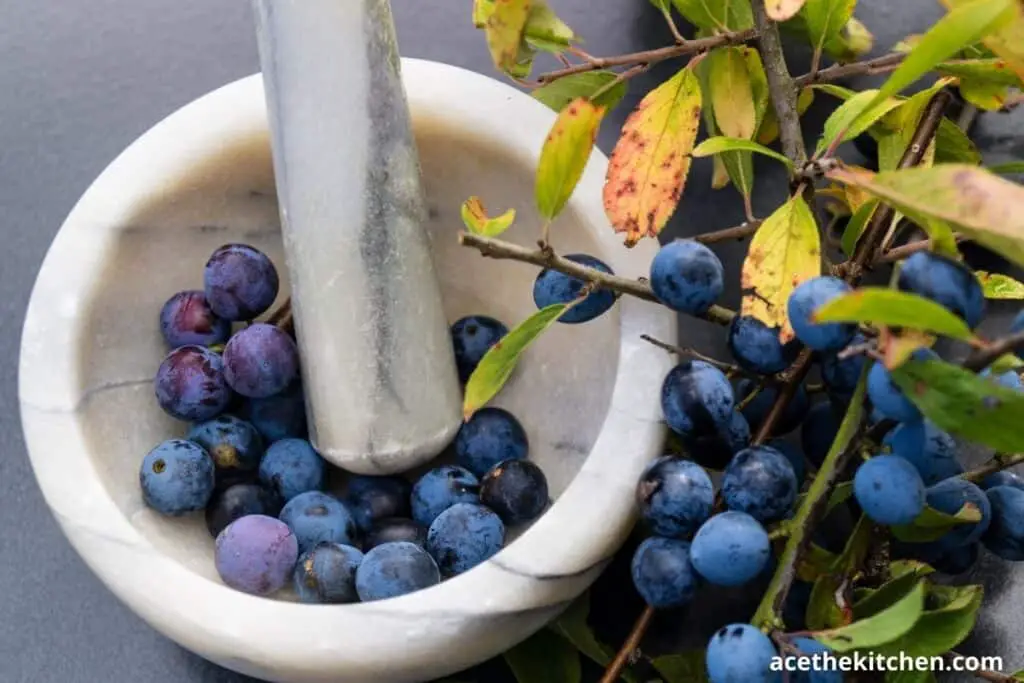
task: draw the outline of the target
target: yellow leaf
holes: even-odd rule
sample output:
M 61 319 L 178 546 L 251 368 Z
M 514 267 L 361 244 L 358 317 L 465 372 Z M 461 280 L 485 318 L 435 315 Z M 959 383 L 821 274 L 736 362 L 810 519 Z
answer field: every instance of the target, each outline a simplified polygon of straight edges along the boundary
M 1024 79 L 1024 3 L 1016 2 L 1014 9 L 1016 16 L 1004 26 L 988 35 L 982 40 L 983 44 L 998 56 L 1006 60 L 1010 66 L 1023 81 Z M 970 0 L 940 0 L 948 9 L 964 4 Z
M 538 165 L 535 192 L 536 202 L 541 216 L 550 221 L 561 212 L 576 186 L 590 157 L 606 107 L 592 104 L 587 98 L 580 97 L 572 102 L 560 112 L 544 144 Z
M 516 213 L 514 209 L 510 209 L 499 216 L 492 218 L 488 216 L 485 208 L 479 197 L 474 196 L 465 201 L 461 208 L 461 216 L 465 225 L 470 232 L 489 237 L 494 237 L 502 233 L 511 226 L 515 219 Z
M 1019 264 L 1024 264 L 1024 213 L 1020 209 L 1024 204 L 1024 186 L 1006 180 L 982 168 L 963 164 L 942 164 L 928 168 L 912 168 L 875 174 L 865 170 L 839 166 L 826 174 L 830 179 L 859 187 L 891 204 L 920 225 L 934 218 L 945 222 L 988 248 Z
M 805 0 L 764 0 L 767 14 L 773 21 L 780 22 L 788 20 L 797 14 L 804 4 Z
M 615 231 L 626 233 L 625 244 L 632 247 L 644 236 L 656 237 L 666 224 L 679 202 L 685 185 L 700 119 L 702 101 L 699 82 L 691 68 L 686 67 L 647 95 L 627 119 L 611 157 L 603 193 L 603 202 L 606 213 Z
M 728 171 L 721 156 L 714 156 L 713 163 L 712 189 L 718 190 L 727 187 L 730 182 Z
M 744 54 L 738 48 L 724 47 L 712 51 L 707 57 L 711 104 L 719 130 L 727 137 L 750 139 L 753 135 L 757 121 L 750 76 Z
M 788 299 L 793 290 L 804 281 L 821 274 L 820 237 L 814 217 L 806 202 L 796 195 L 769 216 L 754 235 L 742 267 L 741 278 L 742 297 L 741 314 L 754 317 L 772 328 L 781 328 L 780 339 L 785 343 L 791 340 L 794 334 L 786 312 Z
M 977 271 L 975 274 L 982 286 L 985 297 L 989 299 L 1019 300 L 1024 298 L 1024 284 L 1023 284 L 1004 274 Z
M 494 0 L 493 7 L 487 15 L 485 29 L 488 46 L 496 67 L 503 71 L 512 71 L 516 69 L 520 53 L 520 46 L 530 12 L 530 0 Z
M 474 0 L 472 12 L 472 20 L 475 28 L 482 29 L 486 27 L 487 21 L 494 8 L 495 0 Z

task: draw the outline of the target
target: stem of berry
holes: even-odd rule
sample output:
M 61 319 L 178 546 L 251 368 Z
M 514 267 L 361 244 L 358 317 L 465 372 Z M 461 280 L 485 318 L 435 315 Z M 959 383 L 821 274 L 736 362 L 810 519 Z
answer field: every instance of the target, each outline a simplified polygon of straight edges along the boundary
M 986 463 L 974 469 L 959 475 L 963 478 L 976 483 L 980 483 L 983 479 L 992 474 L 1015 466 L 1024 462 L 1024 453 L 1012 454 L 997 454 L 993 458 Z

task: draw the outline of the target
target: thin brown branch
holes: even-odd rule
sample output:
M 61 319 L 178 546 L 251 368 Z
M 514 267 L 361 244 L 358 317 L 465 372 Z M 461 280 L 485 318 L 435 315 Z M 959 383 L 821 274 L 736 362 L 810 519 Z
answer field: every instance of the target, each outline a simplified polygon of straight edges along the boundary
M 795 168 L 802 168 L 807 159 L 797 108 L 797 90 L 788 70 L 783 52 L 778 26 L 768 18 L 763 0 L 752 0 L 751 4 L 755 23 L 759 36 L 758 40 L 772 102 L 778 119 L 779 135 L 783 151 L 794 163 Z
M 736 226 L 695 236 L 691 239 L 706 245 L 733 240 L 741 240 L 753 235 L 764 221 L 756 219 Z
M 872 75 L 884 73 L 894 70 L 902 63 L 906 56 L 904 53 L 893 53 L 876 58 L 849 64 L 837 65 L 805 74 L 794 79 L 794 84 L 798 87 L 803 87 L 813 84 L 831 82 L 848 77 L 863 75 Z
M 688 356 L 709 364 L 719 369 L 724 373 L 738 375 L 748 376 L 751 375 L 739 367 L 716 359 L 701 353 L 695 349 L 688 347 L 683 347 L 666 343 L 651 336 L 643 333 L 640 338 L 666 351 L 681 356 Z
M 1012 454 L 1003 454 L 997 453 L 991 460 L 978 467 L 960 475 L 964 479 L 977 483 L 981 482 L 990 475 L 1015 466 L 1024 462 L 1024 453 Z
M 462 245 L 477 249 L 484 256 L 497 259 L 515 260 L 558 271 L 584 281 L 593 283 L 599 287 L 653 302 L 659 302 L 649 285 L 645 282 L 608 274 L 602 271 L 584 266 L 561 256 L 549 249 L 531 249 L 497 239 L 465 232 L 460 234 L 459 239 Z M 722 325 L 729 325 L 737 313 L 723 307 L 714 305 L 700 318 Z
M 912 242 L 889 250 L 874 260 L 873 264 L 893 263 L 904 259 L 917 252 L 929 249 L 931 245 L 929 238 Z M 954 234 L 954 239 L 958 244 L 969 239 L 965 236 L 960 234 Z
M 979 372 L 985 369 L 1003 355 L 1024 348 L 1024 332 L 1019 332 L 997 340 L 986 347 L 972 353 L 963 363 L 963 367 L 974 372 Z
M 632 655 L 637 649 L 654 615 L 654 608 L 647 606 L 634 625 L 629 636 L 620 649 L 600 680 L 600 683 L 617 683 L 622 671 L 629 662 Z
M 549 83 L 560 78 L 579 73 L 619 66 L 631 66 L 639 64 L 651 65 L 662 61 L 709 50 L 719 46 L 743 43 L 754 38 L 757 33 L 752 29 L 744 31 L 725 33 L 705 38 L 687 41 L 682 44 L 609 57 L 591 57 L 584 63 L 542 74 L 538 79 L 540 83 Z
M 680 45 L 686 44 L 687 40 L 680 32 L 672 16 L 671 10 L 667 3 L 666 4 L 662 4 L 661 9 L 667 25 L 676 41 Z
M 787 374 L 787 378 L 774 404 L 762 423 L 753 440 L 754 445 L 762 444 L 772 437 L 772 431 L 801 384 L 806 377 L 813 364 L 813 351 L 805 348 Z

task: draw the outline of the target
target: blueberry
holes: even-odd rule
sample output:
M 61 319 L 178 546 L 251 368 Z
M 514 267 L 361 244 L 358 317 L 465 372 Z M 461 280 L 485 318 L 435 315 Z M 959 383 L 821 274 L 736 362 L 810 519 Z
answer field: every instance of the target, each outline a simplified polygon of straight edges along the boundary
M 411 498 L 412 517 L 418 523 L 428 528 L 441 512 L 457 503 L 479 503 L 479 480 L 469 471 L 461 467 L 447 465 L 430 470 L 419 479 L 413 487 Z
M 738 586 L 757 576 L 769 561 L 771 552 L 768 534 L 758 521 L 746 513 L 734 511 L 726 511 L 710 517 L 698 530 L 693 539 L 690 551 L 690 558 L 694 568 L 703 578 L 713 584 L 723 586 Z
M 747 513 L 759 521 L 768 522 L 783 518 L 791 509 L 798 491 L 798 484 L 793 467 L 785 456 L 775 449 L 765 446 L 754 446 L 736 454 L 724 473 L 721 488 L 723 499 L 729 509 Z
M 995 377 L 994 381 L 1005 388 L 1012 389 L 1019 391 L 1024 391 L 1024 383 L 1022 383 L 1020 376 L 1015 370 L 1008 370 Z M 992 378 L 992 369 L 991 367 L 981 371 L 980 376 L 988 378 Z
M 875 362 L 869 372 L 867 382 L 867 394 L 873 406 L 882 417 L 903 422 L 915 421 L 921 417 L 920 411 L 904 394 L 900 388 L 892 379 L 889 373 L 881 363 Z M 918 361 L 932 360 L 938 358 L 930 349 L 919 349 L 912 353 L 912 359 Z
M 412 488 L 411 483 L 399 476 L 369 476 L 361 475 L 350 478 L 345 501 L 346 505 L 351 512 L 360 530 L 366 532 L 380 520 L 395 517 L 406 517 L 411 514 L 410 499 Z
M 300 599 L 306 603 L 341 604 L 357 602 L 358 598 L 355 586 L 355 578 L 357 570 L 363 560 L 363 553 L 354 547 L 336 543 L 322 543 L 302 555 L 298 560 L 293 573 L 293 585 Z
M 505 336 L 508 332 L 508 328 L 501 322 L 491 317 L 480 315 L 462 317 L 451 326 L 451 333 L 457 370 L 461 382 L 467 382 L 486 352 Z
M 270 307 L 278 294 L 279 280 L 275 267 L 267 256 L 251 246 L 238 244 L 229 244 L 219 248 L 212 254 L 205 267 L 204 280 L 206 297 L 213 311 L 222 318 L 232 321 L 242 321 L 254 319 Z
M 972 330 L 981 322 L 985 308 L 985 299 L 981 285 L 974 273 L 964 264 L 933 252 L 920 251 L 913 254 L 904 261 L 898 275 L 897 286 L 900 290 L 913 293 L 935 301 L 963 319 Z
M 264 452 L 263 440 L 251 424 L 231 415 L 223 414 L 210 420 L 193 425 L 188 432 L 187 438 L 201 445 L 213 458 L 216 468 L 217 486 L 222 487 L 253 480 Z
M 661 393 L 662 408 L 668 427 L 681 436 L 694 438 L 717 434 L 721 427 L 729 425 L 733 418 L 734 396 L 732 387 L 721 370 L 703 361 L 694 360 L 681 363 L 670 371 L 663 382 Z
M 839 359 L 836 353 L 823 354 L 820 363 L 822 380 L 829 390 L 845 397 L 851 395 L 854 391 L 862 373 L 866 358 L 863 354 L 857 354 L 844 359 Z M 866 338 L 858 332 L 849 345 L 860 345 L 866 343 Z
M 215 551 L 215 564 L 220 577 L 228 586 L 246 593 L 265 596 L 284 588 L 291 576 L 298 557 L 298 545 L 295 537 L 287 525 L 277 519 L 262 515 L 248 515 L 233 522 L 217 536 Z
M 214 314 L 202 291 L 182 291 L 172 296 L 162 307 L 159 317 L 161 332 L 168 346 L 172 348 L 191 345 L 206 346 L 225 343 L 231 335 L 231 325 L 230 321 L 219 318 Z
M 682 538 L 689 536 L 710 517 L 714 501 L 714 489 L 710 478 L 702 468 L 693 462 L 668 456 L 664 456 L 651 463 L 644 471 L 637 486 L 636 497 L 641 514 L 653 532 L 660 536 Z
M 808 347 L 818 351 L 833 351 L 846 347 L 853 338 L 856 331 L 856 325 L 848 323 L 812 323 L 812 316 L 817 309 L 829 301 L 852 291 L 849 285 L 842 280 L 829 276 L 820 276 L 805 281 L 794 289 L 787 303 L 787 313 L 796 337 Z
M 256 323 L 238 332 L 229 340 L 224 350 L 224 375 L 229 385 L 241 395 L 251 398 L 264 398 L 281 392 L 298 378 L 299 358 L 295 342 L 289 335 L 272 324 Z
M 879 455 L 860 465 L 854 478 L 854 494 L 858 504 L 866 516 L 876 523 L 889 526 L 911 524 L 924 509 L 925 499 L 925 486 L 915 467 L 906 460 L 894 455 Z
M 735 454 L 749 445 L 751 437 L 750 427 L 745 417 L 741 413 L 733 411 L 730 416 L 728 423 L 724 425 L 718 425 L 713 433 L 695 437 L 684 438 L 683 442 L 691 458 L 700 465 L 711 469 L 720 470 L 725 467 Z
M 720 260 L 709 248 L 693 240 L 676 240 L 661 247 L 652 262 L 650 272 L 650 283 L 655 296 L 663 303 L 674 310 L 694 315 L 703 315 L 720 296 L 723 290 L 724 269 Z
M 205 516 L 207 527 L 211 535 L 215 538 L 231 523 L 245 515 L 261 515 L 277 517 L 284 503 L 277 494 L 258 484 L 241 483 L 233 485 L 214 494 L 207 506 Z
M 813 656 L 817 654 L 822 655 L 832 652 L 830 648 L 809 637 L 795 637 L 790 643 L 803 655 L 802 659 L 808 663 L 804 666 L 798 664 L 798 668 L 808 668 L 808 671 L 794 671 L 789 679 L 791 683 L 843 683 L 843 677 L 842 673 L 835 664 L 827 665 L 825 661 L 819 661 L 819 666 L 815 668 Z M 820 656 L 818 660 L 824 660 Z
M 793 468 L 799 488 L 806 475 L 806 465 L 803 454 L 800 448 L 792 444 L 781 439 L 773 439 L 765 445 L 776 450 L 783 454 L 790 463 Z
M 820 468 L 826 457 L 836 437 L 841 421 L 832 405 L 828 403 L 819 403 L 811 408 L 801 427 L 801 444 L 807 460 L 816 468 Z
M 266 486 L 277 493 L 286 502 L 304 492 L 323 489 L 325 481 L 325 463 L 308 442 L 301 439 L 284 439 L 274 443 L 268 448 L 259 468 L 259 479 Z
M 682 540 L 657 537 L 652 537 L 644 540 L 635 551 L 631 565 L 631 573 L 634 585 L 646 603 L 656 609 L 676 608 L 688 604 L 693 598 L 700 581 L 690 562 L 690 544 Z
M 268 444 L 286 438 L 307 438 L 308 432 L 304 398 L 301 382 L 295 381 L 281 392 L 264 398 L 247 398 L 242 404 L 240 415 L 254 426 Z
M 705 660 L 709 683 L 781 683 L 782 679 L 780 672 L 772 670 L 772 663 L 777 654 L 771 640 L 757 628 L 748 624 L 732 624 L 722 628 L 713 635 L 706 650 Z
M 528 460 L 510 460 L 497 464 L 480 479 L 480 502 L 497 513 L 504 523 L 509 526 L 515 526 L 535 519 L 541 515 L 549 501 L 548 481 L 540 467 Z
M 807 416 L 811 403 L 804 384 L 800 384 L 793 397 L 787 405 L 772 431 L 772 435 L 780 435 L 788 433 L 796 429 Z M 770 385 L 762 388 L 755 397 L 748 402 L 741 410 L 751 429 L 756 432 L 767 417 L 778 398 L 779 390 L 777 386 Z M 756 387 L 756 383 L 748 379 L 744 379 L 737 384 L 736 393 L 741 403 L 745 400 Z
M 980 522 L 956 525 L 938 541 L 944 550 L 976 542 L 985 533 L 991 521 L 992 515 L 991 505 L 985 493 L 974 484 L 958 477 L 953 477 L 938 483 L 926 490 L 926 501 L 929 506 L 948 514 L 955 514 L 967 503 L 973 504 L 982 513 Z
M 390 518 L 378 521 L 364 538 L 363 547 L 367 552 L 376 546 L 391 542 L 402 541 L 411 542 L 425 548 L 426 546 L 427 529 L 410 519 L 402 518 Z
M 986 491 L 997 486 L 1008 486 L 1020 489 L 1024 492 L 1024 479 L 1013 473 L 1005 470 L 1003 470 L 989 475 L 982 481 L 981 488 Z
M 475 412 L 470 419 L 462 425 L 454 440 L 454 447 L 457 464 L 480 477 L 500 462 L 513 459 L 525 459 L 528 454 L 528 440 L 525 431 L 517 419 L 507 411 L 497 407 L 485 407 Z
M 750 316 L 736 316 L 729 327 L 728 338 L 728 348 L 740 367 L 750 372 L 768 375 L 781 372 L 792 364 L 799 352 L 799 344 L 792 341 L 784 345 L 779 338 L 779 328 L 770 328 L 758 319 Z
M 926 419 L 919 419 L 909 422 L 901 423 L 884 437 L 883 445 L 889 446 L 893 454 L 907 460 L 916 468 L 926 486 L 930 486 L 950 477 L 958 475 L 965 470 L 956 457 L 956 444 L 953 438 Z
M 554 304 L 569 303 L 578 298 L 587 282 L 550 269 L 544 268 L 538 275 L 533 286 L 533 298 L 538 310 Z M 576 305 L 559 319 L 560 322 L 573 324 L 586 322 L 598 317 L 610 309 L 615 304 L 616 296 L 611 290 L 597 289 L 588 295 L 585 300 Z M 609 274 L 614 274 L 606 264 L 592 256 L 581 254 L 568 254 L 563 258 Z
M 956 576 L 966 573 L 976 564 L 980 554 L 980 544 L 976 542 L 964 546 L 953 548 L 946 553 L 931 561 L 933 568 L 937 571 L 950 576 Z
M 458 503 L 441 512 L 428 529 L 426 549 L 435 561 L 442 575 L 448 577 L 464 573 L 498 553 L 504 544 L 505 527 L 499 516 L 489 508 L 475 503 Z
M 421 547 L 413 543 L 399 541 L 382 544 L 367 552 L 356 573 L 356 590 L 361 601 L 366 602 L 396 597 L 436 585 L 440 582 L 440 572 L 433 558 Z
M 350 512 L 341 501 L 320 491 L 307 491 L 296 496 L 286 503 L 278 516 L 294 532 L 301 553 L 307 552 L 321 542 L 330 542 L 351 545 L 357 544 L 358 530 Z
M 171 439 L 163 442 L 148 453 L 143 460 L 139 474 L 144 503 L 163 515 L 180 516 L 205 508 L 214 490 L 214 464 L 208 453 L 196 443 L 179 439 Z
M 174 418 L 185 421 L 201 421 L 210 419 L 223 412 L 231 399 L 231 390 L 226 380 L 222 359 L 220 355 L 201 346 L 184 346 L 171 351 L 162 362 L 157 371 L 154 384 L 157 400 L 162 409 Z
M 1003 559 L 1011 561 L 1024 561 L 1024 490 L 1010 486 L 995 486 L 985 493 L 990 504 L 991 514 L 991 523 L 980 539 L 989 551 Z

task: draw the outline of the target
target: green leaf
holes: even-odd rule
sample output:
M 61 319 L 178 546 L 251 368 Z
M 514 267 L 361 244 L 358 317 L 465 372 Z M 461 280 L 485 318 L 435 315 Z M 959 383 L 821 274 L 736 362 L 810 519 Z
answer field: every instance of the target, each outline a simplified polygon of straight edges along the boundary
M 950 515 L 926 505 L 921 514 L 910 525 L 899 525 L 890 527 L 891 534 L 899 540 L 910 543 L 924 543 L 937 540 L 943 536 L 956 526 L 966 524 L 973 524 L 979 522 L 983 516 L 977 506 L 972 503 L 967 503 L 954 515 Z
M 809 34 L 816 51 L 822 51 L 830 39 L 834 39 L 840 36 L 842 30 L 852 16 L 857 0 L 807 0 L 801 12 L 807 24 Z
M 602 667 L 607 666 L 613 659 L 615 651 L 598 640 L 588 623 L 590 596 L 589 591 L 573 602 L 567 610 L 554 622 L 550 625 L 551 629 L 572 644 L 583 654 Z M 639 678 L 626 668 L 620 675 L 628 683 L 640 683 Z
M 814 90 L 818 90 L 837 98 L 845 101 L 851 99 L 858 92 L 845 87 L 830 83 L 822 83 L 809 86 Z
M 534 48 L 548 52 L 560 53 L 573 42 L 578 40 L 574 31 L 551 10 L 544 0 L 530 0 L 530 11 L 524 31 L 524 37 L 527 43 Z
M 494 237 L 499 235 L 509 228 L 515 220 L 516 214 L 515 209 L 509 209 L 499 216 L 492 218 L 487 215 L 486 210 L 480 198 L 474 196 L 465 201 L 461 208 L 461 217 L 468 230 L 473 233 L 489 237 Z
M 893 641 L 909 631 L 921 616 L 924 607 L 925 587 L 921 581 L 905 596 L 889 607 L 870 617 L 839 628 L 821 631 L 813 634 L 814 638 L 836 652 L 846 652 L 856 649 L 868 649 Z
M 1020 670 L 1020 671 L 1013 673 L 1011 676 L 1012 679 L 1018 681 L 1024 681 L 1024 670 Z
M 655 668 L 664 680 L 664 683 L 707 683 L 707 679 L 704 650 L 691 650 L 681 654 L 668 655 L 655 658 L 652 663 Z
M 836 485 L 828 501 L 825 514 L 823 518 L 828 516 L 833 510 L 837 506 L 850 499 L 853 495 L 853 481 L 842 482 Z
M 908 575 L 914 575 L 921 577 L 934 573 L 934 568 L 923 562 L 911 559 L 893 560 L 889 566 L 889 574 L 893 579 Z
M 878 139 L 879 150 L 879 170 L 885 171 L 896 169 L 912 139 L 928 105 L 936 93 L 947 84 L 941 79 L 936 85 L 913 95 L 903 101 L 901 105 L 885 116 L 885 127 L 893 132 Z M 920 165 L 928 166 L 933 163 L 935 147 L 932 142 Z
M 691 154 L 695 157 L 704 157 L 728 151 L 745 151 L 756 152 L 770 157 L 784 163 L 787 167 L 792 168 L 792 162 L 783 155 L 758 143 L 745 139 L 722 136 L 715 136 L 705 140 L 696 147 Z
M 883 585 L 868 596 L 856 602 L 853 607 L 853 615 L 855 620 L 861 620 L 872 616 L 886 609 L 906 596 L 920 581 L 921 577 L 915 573 L 908 573 L 893 579 Z
M 495 65 L 500 71 L 513 72 L 521 62 L 520 48 L 530 11 L 530 0 L 503 0 L 487 4 L 477 4 L 474 13 L 476 19 L 487 16 L 484 24 L 487 42 Z
M 990 446 L 1001 451 L 1016 452 L 1024 449 L 1024 431 L 1020 427 L 1024 422 L 1024 394 L 988 380 L 958 366 L 934 360 L 919 361 L 911 360 L 891 372 L 891 377 L 913 403 L 940 428 L 962 438 Z
M 513 672 L 518 683 L 580 683 L 582 674 L 579 654 L 570 643 L 545 628 L 510 650 L 504 653 L 504 658 Z
M 1007 353 L 997 359 L 990 367 L 993 375 L 997 376 L 1008 371 L 1018 369 L 1024 366 L 1024 362 L 1014 354 Z
M 606 107 L 595 105 L 585 98 L 578 98 L 561 111 L 543 147 L 537 169 L 536 188 L 536 201 L 540 216 L 551 221 L 560 213 L 575 189 L 590 157 Z
M 981 283 L 984 295 L 989 299 L 1002 299 L 1017 300 L 1024 299 L 1024 284 L 1008 276 L 1002 274 L 983 271 L 977 271 L 975 275 Z
M 984 81 L 968 80 L 961 80 L 959 87 L 959 92 L 966 101 L 983 111 L 998 111 L 1004 107 L 1009 96 L 1009 87 Z
M 921 330 L 943 335 L 962 340 L 972 340 L 973 335 L 965 322 L 943 306 L 916 294 L 880 287 L 863 287 L 833 299 L 814 311 L 811 318 L 815 322 L 859 322 Z
M 983 587 L 978 585 L 956 586 L 936 586 L 929 587 L 929 595 L 942 606 L 935 609 L 925 611 L 911 630 L 895 640 L 873 650 L 888 655 L 906 654 L 911 657 L 929 657 L 944 654 L 961 643 L 973 630 L 983 596 Z
M 695 26 L 702 29 L 709 29 L 739 31 L 753 27 L 753 17 L 748 0 L 673 0 L 674 5 L 679 13 Z
M 801 560 L 797 567 L 797 576 L 800 580 L 808 582 L 814 582 L 820 575 L 830 572 L 832 567 L 838 559 L 839 556 L 826 550 L 811 542 L 808 547 L 806 552 L 801 558 Z
M 993 165 L 988 167 L 988 170 L 993 173 L 1007 175 L 1024 173 L 1024 161 L 1014 161 Z
M 572 101 L 579 98 L 589 98 L 594 105 L 606 107 L 609 111 L 618 104 L 627 92 L 627 82 L 621 81 L 612 86 L 617 79 L 617 75 L 609 71 L 599 70 L 574 74 L 560 78 L 532 91 L 532 96 L 557 112 L 561 112 Z M 594 93 L 600 93 L 596 98 Z
M 962 164 L 979 165 L 982 161 L 981 154 L 965 132 L 947 118 L 943 118 L 937 130 L 935 141 L 935 156 L 934 163 L 939 164 L 950 164 L 957 163 Z
M 937 68 L 940 73 L 958 77 L 958 78 L 1004 86 L 1019 87 L 1023 85 L 1019 77 L 1008 65 L 1006 60 L 995 58 L 988 59 L 952 60 L 941 63 Z
M 866 90 L 856 94 L 841 105 L 829 116 L 824 125 L 824 133 L 817 147 L 817 152 L 821 153 L 837 139 L 844 141 L 851 140 L 869 128 L 885 115 L 903 103 L 897 98 L 878 98 L 879 90 Z
M 843 626 L 851 622 L 853 616 L 850 604 L 846 603 L 851 575 L 864 563 L 871 541 L 871 522 L 865 516 L 861 516 L 842 553 L 829 572 L 818 577 L 813 586 L 808 605 L 806 616 L 807 628 L 813 630 Z M 838 604 L 837 599 L 843 600 L 844 604 Z
M 871 219 L 878 204 L 878 199 L 870 199 L 860 206 L 853 214 L 848 221 L 841 238 L 841 246 L 844 253 L 848 255 L 852 255 L 855 249 L 856 245 Z
M 464 418 L 468 420 L 474 413 L 489 402 L 499 392 L 513 372 L 521 356 L 536 339 L 570 309 L 587 297 L 581 297 L 568 304 L 552 304 L 536 312 L 513 329 L 487 351 L 470 377 L 465 388 L 463 410 Z
M 839 166 L 826 174 L 829 179 L 858 187 L 885 200 L 920 225 L 932 218 L 944 221 L 973 240 L 1024 266 L 1024 214 L 1016 208 L 1024 204 L 1024 187 L 995 175 L 981 168 L 959 164 L 944 164 L 928 168 L 911 168 L 875 174 L 865 170 Z

